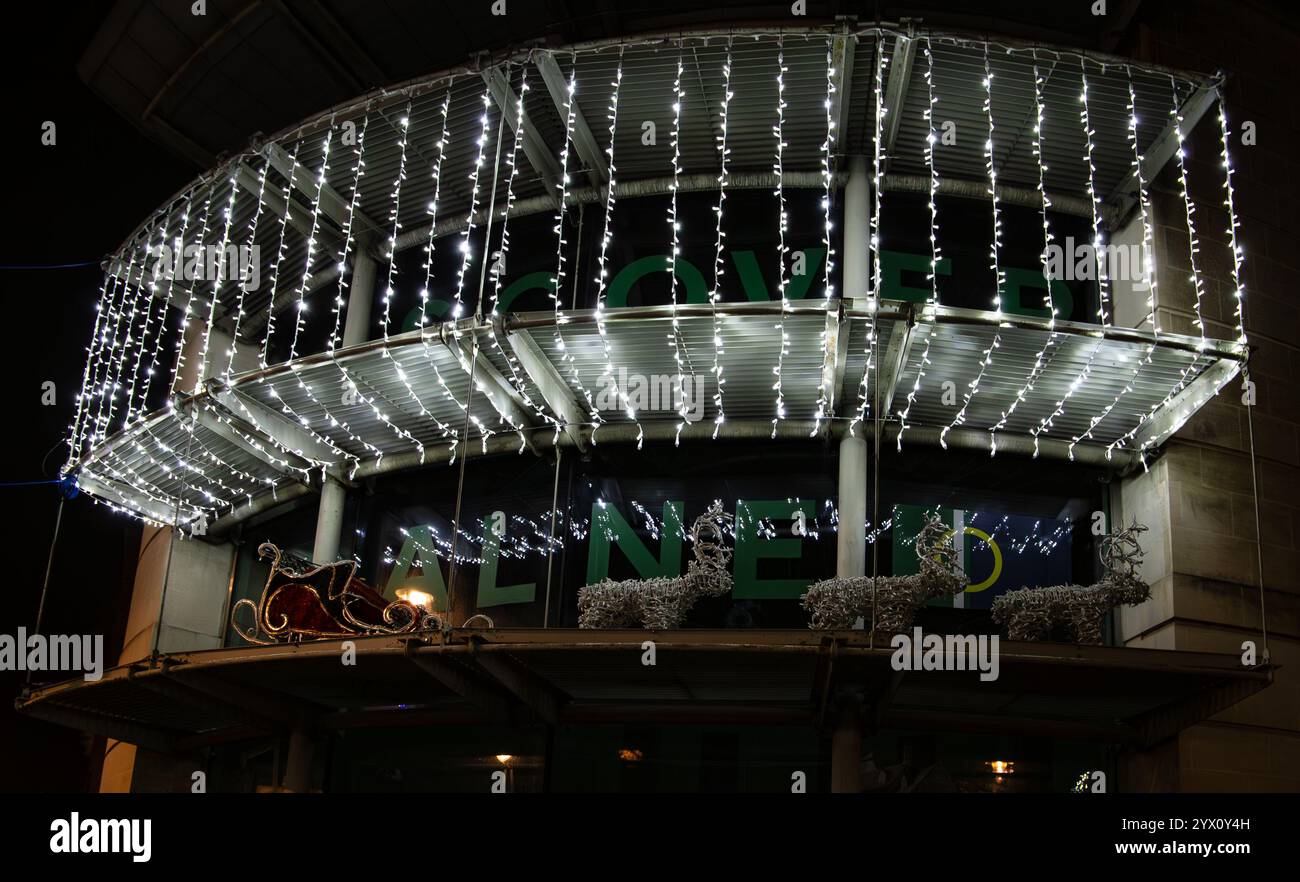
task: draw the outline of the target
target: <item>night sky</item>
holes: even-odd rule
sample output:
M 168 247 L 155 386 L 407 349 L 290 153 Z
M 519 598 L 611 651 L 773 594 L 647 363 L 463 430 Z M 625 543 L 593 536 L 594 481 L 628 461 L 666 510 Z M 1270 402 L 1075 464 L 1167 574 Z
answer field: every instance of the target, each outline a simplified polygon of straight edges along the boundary
M 76 3 L 28 5 L 25 23 L 4 27 L 0 57 L 8 101 L 4 114 L 4 234 L 0 241 L 0 290 L 4 303 L 2 361 L 6 406 L 0 497 L 4 512 L 8 584 L 0 610 L 0 633 L 13 634 L 19 626 L 34 627 L 56 514 L 58 489 L 50 486 L 12 487 L 11 483 L 54 479 L 68 452 L 62 443 L 79 388 L 101 275 L 98 264 L 148 213 L 197 171 L 148 140 L 98 98 L 77 78 L 76 63 L 99 24 L 105 4 Z M 44 632 L 72 634 L 103 633 L 108 665 L 117 663 L 141 529 L 132 521 L 80 497 L 65 506 L 58 555 L 52 577 Z M 26 675 L 0 672 L 0 791 L 64 791 L 96 788 L 91 740 L 78 732 L 16 716 L 12 707 Z M 41 145 L 41 126 L 47 119 L 57 123 L 57 145 Z M 41 405 L 43 382 L 56 383 L 56 406 Z M 90 263 L 65 269 L 23 269 L 19 267 Z

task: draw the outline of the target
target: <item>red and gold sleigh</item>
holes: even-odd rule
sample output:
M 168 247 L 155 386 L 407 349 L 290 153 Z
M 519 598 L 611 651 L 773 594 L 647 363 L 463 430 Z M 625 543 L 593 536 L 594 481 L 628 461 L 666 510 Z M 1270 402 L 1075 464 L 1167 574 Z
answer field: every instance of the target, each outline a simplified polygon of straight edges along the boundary
M 357 577 L 355 561 L 347 561 L 318 565 L 283 553 L 274 544 L 264 542 L 258 549 L 259 557 L 272 559 L 271 571 L 259 602 L 242 599 L 232 608 L 231 625 L 241 637 L 252 644 L 267 645 L 297 641 L 383 634 L 399 634 L 441 629 L 442 621 L 438 616 L 404 600 L 388 601 L 380 592 Z M 253 625 L 247 628 L 238 621 L 241 610 L 252 611 Z

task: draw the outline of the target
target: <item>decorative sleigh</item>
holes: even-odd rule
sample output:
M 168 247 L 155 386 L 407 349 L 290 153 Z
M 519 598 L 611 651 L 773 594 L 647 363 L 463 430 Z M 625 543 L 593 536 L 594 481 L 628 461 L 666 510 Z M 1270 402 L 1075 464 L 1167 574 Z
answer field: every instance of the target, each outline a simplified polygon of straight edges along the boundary
M 380 592 L 357 577 L 355 561 L 341 561 L 321 566 L 284 553 L 269 541 L 258 548 L 259 557 L 272 559 L 271 572 L 259 601 L 244 599 L 235 604 L 231 612 L 232 626 L 245 641 L 261 645 L 320 639 L 386 634 L 402 634 L 442 628 L 442 619 L 406 601 L 388 601 Z M 252 612 L 252 627 L 237 621 L 242 611 Z

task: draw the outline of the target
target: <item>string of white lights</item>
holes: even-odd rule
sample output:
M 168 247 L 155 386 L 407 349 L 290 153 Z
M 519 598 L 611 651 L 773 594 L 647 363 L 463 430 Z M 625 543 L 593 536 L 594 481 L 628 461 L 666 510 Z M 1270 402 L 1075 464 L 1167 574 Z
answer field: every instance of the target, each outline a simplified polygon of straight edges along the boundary
M 244 303 L 249 292 L 248 286 L 253 274 L 253 266 L 243 267 L 243 274 L 239 281 L 235 305 L 231 343 L 227 356 L 227 361 L 222 380 L 228 384 L 233 373 L 238 350 L 240 332 L 244 316 Z M 265 209 L 265 187 L 270 164 L 269 160 L 264 160 L 258 178 L 257 204 L 248 226 L 249 260 L 260 261 L 256 240 L 259 223 Z
M 719 131 L 716 140 L 720 162 L 720 172 L 718 178 L 718 200 L 714 210 L 716 217 L 715 246 L 713 269 L 713 282 L 709 295 L 713 321 L 713 341 L 714 357 L 711 371 L 714 377 L 715 386 L 713 400 L 716 411 L 712 438 L 716 439 L 725 420 L 724 393 L 725 380 L 722 356 L 725 352 L 721 331 L 721 318 L 716 307 L 721 299 L 721 279 L 724 274 L 724 243 L 726 236 L 724 225 L 724 209 L 727 196 L 727 187 L 730 182 L 729 159 L 731 149 L 728 145 L 728 129 L 730 102 L 734 95 L 731 86 L 732 62 L 732 44 L 729 38 L 725 59 L 722 66 L 723 82 L 723 96 L 720 104 Z
M 463 314 L 463 291 L 472 261 L 472 249 L 471 240 L 475 227 L 475 216 L 478 210 L 481 170 L 485 160 L 485 149 L 489 139 L 490 127 L 489 109 L 491 102 L 490 89 L 485 89 L 481 97 L 481 101 L 483 108 L 481 116 L 481 132 L 477 142 L 478 151 L 470 177 L 471 183 L 471 194 L 466 228 L 462 235 L 461 247 L 462 261 L 458 276 L 452 315 L 452 320 L 459 320 Z
M 826 94 L 824 100 L 826 131 L 821 150 L 821 167 L 823 182 L 822 208 L 823 212 L 823 247 L 825 254 L 823 269 L 823 305 L 829 311 L 833 295 L 832 276 L 834 252 L 832 246 L 832 203 L 833 183 L 832 168 L 833 146 L 836 139 L 834 113 L 835 80 L 836 74 L 833 55 L 834 41 L 828 37 L 826 53 Z M 819 374 L 818 399 L 811 438 L 819 434 L 823 420 L 829 418 L 832 390 L 827 389 L 825 373 Z M 820 334 L 820 344 L 823 365 L 827 361 L 830 342 L 828 332 L 824 327 Z
M 216 320 L 216 310 L 219 303 L 221 289 L 226 280 L 225 271 L 229 263 L 226 252 L 229 244 L 239 186 L 233 170 L 229 178 L 230 189 L 226 204 L 222 210 L 223 219 L 222 234 L 217 246 L 215 266 L 213 274 L 212 285 L 204 328 L 196 375 L 196 390 L 199 389 L 208 372 L 209 366 L 208 355 L 212 333 Z M 313 245 L 309 244 L 308 253 L 308 260 L 310 260 Z M 237 269 L 239 262 L 237 254 L 234 262 Z M 213 261 L 209 261 L 210 268 Z
M 984 349 L 979 365 L 979 369 L 975 377 L 968 385 L 963 397 L 963 404 L 951 422 L 940 431 L 940 444 L 943 449 L 947 449 L 946 436 L 953 428 L 963 425 L 966 419 L 969 406 L 980 391 L 980 384 L 993 360 L 993 352 L 1000 347 L 1000 334 L 996 334 L 989 348 Z
M 189 216 L 193 206 L 193 190 L 185 193 L 185 206 L 182 212 L 179 233 L 172 242 L 173 250 L 172 272 L 168 273 L 166 290 L 163 299 L 158 332 L 155 337 L 154 346 L 145 374 L 146 382 L 142 394 L 142 400 L 147 401 L 151 390 L 153 379 L 157 374 L 166 328 L 166 319 L 173 302 L 176 274 L 174 270 L 176 265 L 175 261 L 183 254 L 183 246 L 188 229 Z
M 1172 101 L 1170 111 L 1171 123 L 1177 142 L 1176 158 L 1178 162 L 1180 186 L 1189 233 L 1189 255 L 1192 271 L 1190 279 L 1195 289 L 1195 316 L 1193 323 L 1200 331 L 1199 352 L 1207 345 L 1200 310 L 1203 293 L 1203 284 L 1200 277 L 1194 219 L 1195 206 L 1191 199 L 1185 165 L 1184 139 L 1181 126 L 1183 119 L 1179 107 L 1176 81 L 1170 76 Z M 1191 355 L 1165 397 L 1146 411 L 1127 432 L 1110 443 L 1106 449 L 1106 456 L 1110 457 L 1115 449 L 1125 448 L 1150 421 L 1163 409 L 1170 406 L 1189 384 L 1201 361 L 1197 355 Z M 1152 293 L 1150 304 L 1153 336 L 1160 333 L 1155 284 L 1157 277 L 1148 254 L 1147 264 Z M 1143 454 L 1150 444 L 1150 440 L 1142 442 L 1139 449 Z M 1145 196 L 1145 189 L 1141 188 L 1140 197 Z
M 776 437 L 780 421 L 785 418 L 783 379 L 784 360 L 789 351 L 789 336 L 786 330 L 786 317 L 790 306 L 787 294 L 786 266 L 788 217 L 783 177 L 784 167 L 784 150 L 787 145 L 784 134 L 785 111 L 787 104 L 785 97 L 785 75 L 788 70 L 784 58 L 784 37 L 778 35 L 776 124 L 772 127 L 776 144 L 774 170 L 776 181 L 776 194 L 778 211 L 778 290 L 781 300 L 781 314 L 776 326 L 780 340 L 778 358 L 774 369 L 775 381 L 772 388 L 776 391 L 775 412 L 772 422 L 772 438 Z
M 527 66 L 521 66 L 520 89 L 516 100 L 515 113 L 516 124 L 512 144 L 505 161 L 508 169 L 506 184 L 506 199 L 502 214 L 500 243 L 489 272 L 493 281 L 492 297 L 490 311 L 494 314 L 498 312 L 510 250 L 510 233 L 509 222 L 516 199 L 514 185 L 518 171 L 518 153 L 525 124 L 525 97 L 529 88 L 527 78 Z M 496 323 L 490 320 L 487 324 L 487 332 L 494 349 L 506 362 L 511 372 L 511 382 L 522 401 L 544 420 L 548 417 L 537 403 L 533 401 L 519 373 L 519 368 L 513 355 L 502 346 L 496 331 Z M 519 453 L 528 447 L 524 427 L 513 418 L 502 415 L 501 419 L 509 423 L 515 430 L 520 443 Z M 554 421 L 557 438 L 559 430 L 558 421 Z
M 884 101 L 884 71 L 888 61 L 884 47 L 884 39 L 882 34 L 877 40 L 875 69 L 873 82 L 875 111 L 873 147 L 873 204 L 870 222 L 870 245 L 872 252 L 872 266 L 871 283 L 868 291 L 865 364 L 858 390 L 858 408 L 849 428 L 850 435 L 856 435 L 856 426 L 865 419 L 868 411 L 868 393 L 876 356 L 875 349 L 877 332 L 876 316 L 879 305 L 881 277 L 880 248 L 880 224 L 882 201 L 884 117 L 887 111 Z
M 937 203 L 939 184 L 939 175 L 937 170 L 936 151 L 939 140 L 934 125 L 934 108 L 940 100 L 935 96 L 933 83 L 934 67 L 931 42 L 927 36 L 923 51 L 926 61 L 924 76 L 927 93 L 927 102 L 923 115 L 927 129 L 925 155 L 929 179 L 928 209 L 929 213 L 929 234 L 931 257 L 927 279 L 930 284 L 930 290 L 927 306 L 933 320 L 940 302 L 938 286 L 938 267 L 942 257 L 938 237 L 938 226 Z M 905 404 L 899 414 L 900 426 L 896 441 L 896 449 L 901 452 L 903 435 L 909 427 L 908 419 L 911 408 L 921 388 L 927 366 L 931 364 L 929 357 L 935 335 L 934 328 L 929 326 L 916 378 L 908 393 Z
M 1215 88 L 1219 109 L 1219 117 L 1221 141 L 1221 158 L 1224 175 L 1223 182 L 1225 193 L 1224 205 L 1227 211 L 1229 222 L 1227 232 L 1233 259 L 1232 269 L 1234 310 L 1238 344 L 1244 348 L 1249 344 L 1244 322 L 1244 307 L 1245 287 L 1242 273 L 1245 260 L 1244 251 L 1238 240 L 1238 231 L 1241 225 L 1236 214 L 1232 176 L 1236 173 L 1231 164 L 1229 149 L 1230 133 L 1222 84 Z
M 69 427 L 68 441 L 69 453 L 60 474 L 67 474 L 79 463 L 81 456 L 82 431 L 87 402 L 90 397 L 91 367 L 96 360 L 96 354 L 99 344 L 100 330 L 106 310 L 106 299 L 109 288 L 110 275 L 105 271 L 95 306 L 95 320 L 90 341 L 85 348 L 87 355 L 83 371 L 81 390 L 77 396 L 73 419 Z
M 556 271 L 552 281 L 551 295 L 554 309 L 554 342 L 561 361 L 567 365 L 571 384 L 583 397 L 595 428 L 599 427 L 604 420 L 594 402 L 592 394 L 582 382 L 575 358 L 567 345 L 562 332 L 562 326 L 570 322 L 561 305 L 561 296 L 567 274 L 565 267 L 568 259 L 564 249 L 568 242 L 564 232 L 564 225 L 570 180 L 569 161 L 576 118 L 574 107 L 574 98 L 576 90 L 576 53 L 566 87 L 562 115 L 565 121 L 565 134 L 560 155 L 560 178 L 555 229 L 556 237 Z
M 139 256 L 133 244 L 124 284 L 124 308 L 121 312 L 123 321 L 117 327 L 122 336 L 120 342 L 115 342 L 114 349 L 118 353 L 112 364 L 111 377 L 106 381 L 107 413 L 98 438 L 102 441 L 112 429 L 129 350 L 133 347 L 133 331 L 136 315 L 144 286 L 144 278 L 147 269 L 150 231 L 143 236 L 143 241 L 139 247 Z M 131 278 L 138 258 L 139 264 L 139 278 L 133 283 Z
M 683 388 L 683 373 L 687 368 L 684 358 L 685 345 L 681 336 L 678 312 L 678 290 L 677 265 L 680 252 L 680 223 L 678 217 L 678 198 L 681 170 L 681 124 L 685 99 L 685 93 L 682 83 L 684 69 L 683 48 L 679 42 L 673 93 L 673 123 L 671 133 L 671 142 L 673 177 L 668 219 L 671 233 L 671 245 L 668 268 L 671 291 L 671 326 L 668 338 L 676 367 L 674 378 L 674 399 L 679 405 L 674 445 L 679 445 L 681 432 L 687 424 L 688 411 Z
M 119 293 L 124 297 L 126 292 L 117 268 L 121 261 L 119 256 L 107 269 L 109 281 L 107 297 L 102 304 L 103 323 L 93 347 L 95 353 L 84 417 L 84 442 L 88 448 L 97 443 L 102 420 L 103 392 L 111 366 L 112 348 L 116 334 L 116 327 L 120 319 Z
M 1109 268 L 1103 259 L 1106 247 L 1101 225 L 1101 211 L 1102 201 L 1096 189 L 1096 167 L 1094 157 L 1094 137 L 1096 133 L 1092 127 L 1089 109 L 1089 89 L 1086 69 L 1087 59 L 1081 56 L 1080 61 L 1081 90 L 1080 95 L 1080 119 L 1085 138 L 1086 150 L 1085 159 L 1088 170 L 1087 185 L 1093 228 L 1093 252 L 1098 288 L 1098 317 L 1103 328 L 1110 326 L 1110 313 Z
M 1154 233 L 1146 181 L 1142 169 L 1144 159 L 1137 140 L 1139 119 L 1136 112 L 1136 95 L 1130 69 L 1126 66 L 1128 93 L 1128 112 L 1127 139 L 1133 154 L 1132 164 L 1138 189 L 1139 215 L 1143 233 L 1143 281 L 1148 291 L 1148 317 L 1152 330 L 1152 340 L 1146 346 L 1142 355 L 1136 358 L 1133 370 L 1127 382 L 1100 413 L 1091 418 L 1087 430 L 1072 439 L 1068 449 L 1071 460 L 1076 444 L 1091 439 L 1097 426 L 1112 413 L 1124 396 L 1131 392 L 1143 369 L 1152 363 L 1159 336 L 1156 314 L 1158 299 L 1157 283 L 1153 258 L 1154 248 Z M 1114 448 L 1107 448 L 1108 460 Z
M 1199 334 L 1199 348 L 1203 349 L 1208 345 L 1202 313 L 1202 304 L 1204 297 L 1204 284 L 1199 265 L 1199 240 L 1196 232 L 1195 219 L 1196 207 L 1191 195 L 1187 172 L 1184 136 L 1182 125 L 1184 118 L 1179 107 L 1177 85 L 1174 76 L 1169 76 L 1173 98 L 1170 114 L 1177 143 L 1175 154 L 1179 176 L 1179 183 L 1185 210 L 1185 217 L 1188 229 L 1189 259 L 1192 272 L 1190 277 L 1194 290 L 1194 308 L 1195 316 L 1193 322 Z
M 286 253 L 288 222 L 294 203 L 292 196 L 298 166 L 297 157 L 302 141 L 295 143 L 289 154 L 290 171 L 280 192 L 286 209 L 280 216 L 278 245 L 268 286 L 269 296 L 266 325 L 259 361 L 260 367 L 264 370 L 270 366 L 270 347 L 275 331 L 276 298 L 279 286 L 279 277 Z
M 342 341 L 343 317 L 352 288 L 353 274 L 349 267 L 349 261 L 355 243 L 360 248 L 355 231 L 355 223 L 360 197 L 360 182 L 365 173 L 364 150 L 365 139 L 371 114 L 368 105 L 356 134 L 353 146 L 352 182 L 347 213 L 344 224 L 342 246 L 339 252 L 337 265 L 339 284 L 332 306 L 333 327 L 325 349 L 332 359 Z
M 607 111 L 609 142 L 606 151 L 609 178 L 607 188 L 597 275 L 596 322 L 605 357 L 605 363 L 600 382 L 613 390 L 627 417 L 635 423 L 637 428 L 637 450 L 642 449 L 644 434 L 635 406 L 619 384 L 613 359 L 613 351 L 606 329 L 607 312 L 608 266 L 608 250 L 613 238 L 612 223 L 616 200 L 615 138 L 618 118 L 619 99 L 623 77 L 624 47 L 620 46 L 619 57 Z M 725 146 L 725 102 L 724 98 L 723 140 Z M 717 371 L 715 354 L 715 376 Z M 724 64 L 724 77 L 727 69 Z
M 991 268 L 995 283 L 993 302 L 993 313 L 1000 315 L 1002 306 L 1002 295 L 1006 281 L 1005 271 L 1001 268 L 1002 230 L 1000 203 L 995 162 L 995 134 L 992 85 L 994 76 L 990 66 L 988 50 L 990 45 L 984 43 L 984 74 L 983 85 L 985 93 L 983 107 L 987 122 L 988 137 L 984 146 L 984 151 L 992 211 L 992 243 L 990 252 Z
M 300 280 L 294 312 L 294 328 L 291 340 L 289 360 L 294 361 L 297 356 L 297 345 L 301 331 L 305 323 L 305 315 L 308 308 L 306 297 L 315 257 L 317 252 L 317 234 L 319 230 L 322 196 L 325 190 L 329 169 L 330 153 L 334 129 L 334 117 L 331 118 L 322 142 L 321 168 L 316 175 L 316 185 L 311 207 L 311 221 L 306 243 L 303 271 Z
M 437 152 L 431 173 L 434 184 L 434 195 L 426 210 L 430 218 L 429 237 L 426 244 L 425 281 L 421 291 L 421 307 L 418 321 L 422 349 L 426 362 L 431 368 L 444 398 L 450 401 L 459 409 L 474 419 L 466 403 L 462 403 L 447 383 L 439 367 L 430 343 L 432 335 L 425 330 L 428 324 L 428 305 L 433 286 L 434 274 L 435 233 L 437 225 L 438 207 L 441 196 L 443 162 L 450 142 L 449 127 L 449 114 L 453 83 L 449 82 L 440 107 L 441 130 L 436 144 Z M 460 436 L 452 427 L 441 420 L 436 420 L 447 443 L 450 455 L 449 462 L 454 463 L 459 452 Z
M 145 356 L 158 288 L 157 272 L 149 273 L 147 269 L 148 257 L 156 255 L 160 258 L 166 245 L 168 219 L 165 215 L 158 227 L 158 243 L 151 248 L 146 247 L 146 268 L 142 274 L 141 287 L 147 287 L 143 315 L 131 366 L 128 372 L 129 377 L 126 398 L 126 409 L 123 427 L 129 427 L 147 409 L 147 398 L 141 399 L 137 408 L 136 395 L 141 366 Z M 165 312 L 160 319 L 166 319 Z
M 1035 384 L 1049 363 L 1048 354 L 1057 343 L 1060 336 L 1055 328 L 1058 315 L 1053 288 L 1050 255 L 1054 240 L 1048 213 L 1051 203 L 1046 187 L 1046 174 L 1048 169 L 1043 150 L 1045 107 L 1043 92 L 1044 79 L 1039 68 L 1037 51 L 1033 50 L 1033 70 L 1035 109 L 1035 121 L 1032 147 L 1037 166 L 1037 186 L 1041 207 L 1040 214 L 1043 233 L 1043 250 L 1039 253 L 1049 313 L 1048 320 L 1049 334 L 1036 354 L 1034 364 L 1024 383 L 1007 409 L 1003 411 L 999 420 L 990 431 L 990 455 L 995 455 L 997 448 L 997 433 L 1005 428 L 1018 407 L 1033 392 Z

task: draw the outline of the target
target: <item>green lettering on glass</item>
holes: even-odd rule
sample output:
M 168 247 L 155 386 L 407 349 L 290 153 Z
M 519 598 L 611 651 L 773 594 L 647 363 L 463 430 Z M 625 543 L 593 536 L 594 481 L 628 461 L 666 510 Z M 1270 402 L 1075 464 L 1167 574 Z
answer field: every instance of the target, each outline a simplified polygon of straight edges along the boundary
M 891 251 L 881 249 L 881 282 L 882 296 L 886 299 L 913 302 L 926 301 L 932 292 L 929 286 L 923 288 L 904 286 L 903 281 L 903 272 L 912 271 L 924 275 L 928 274 L 932 257 L 928 255 Z M 936 265 L 936 275 L 951 276 L 951 262 L 949 258 L 941 258 Z
M 639 280 L 655 272 L 669 272 L 670 260 L 667 255 L 654 255 L 635 260 L 619 271 L 610 285 L 606 295 L 606 306 L 610 308 L 622 307 L 626 306 L 631 289 Z M 679 257 L 676 263 L 676 276 L 685 288 L 686 294 L 685 302 L 703 304 L 708 302 L 707 288 L 703 275 L 692 263 Z
M 774 297 L 769 289 L 754 251 L 732 251 L 732 259 L 736 266 L 743 290 L 750 301 L 766 301 L 779 299 L 779 293 Z M 799 300 L 804 299 L 815 278 L 821 277 L 818 271 L 825 256 L 825 248 L 808 248 L 803 250 L 805 257 L 804 273 L 797 275 L 791 273 L 787 280 L 786 300 Z
M 1005 271 L 1006 280 L 1004 284 L 1003 311 L 1012 314 L 1045 318 L 1051 318 L 1051 309 L 1047 306 L 1040 308 L 1025 306 L 1022 301 L 1022 291 L 1027 288 L 1036 289 L 1046 294 L 1047 288 L 1047 281 L 1041 270 L 1028 270 L 1008 267 Z M 1070 289 L 1060 279 L 1052 279 L 1051 284 L 1051 291 L 1058 318 L 1068 320 L 1073 312 L 1073 298 Z M 1045 295 L 1042 302 L 1047 303 Z
M 496 584 L 499 562 L 501 540 L 487 518 L 482 522 L 483 534 L 483 551 L 478 583 L 477 607 L 481 608 L 534 601 L 536 594 L 536 583 L 532 582 L 500 587 Z
M 641 578 L 675 577 L 681 574 L 682 542 L 682 502 L 669 501 L 664 503 L 660 547 L 660 556 L 657 560 L 640 540 L 631 526 L 615 508 L 597 503 L 593 505 L 587 576 L 587 584 L 594 584 L 609 576 L 610 546 L 616 543 Z
M 421 591 L 434 597 L 434 609 L 447 610 L 447 591 L 435 550 L 436 544 L 429 526 L 417 526 L 408 531 L 384 593 L 391 599 L 395 599 L 397 590 L 403 588 Z
M 743 502 L 737 502 L 736 539 L 733 596 L 738 599 L 783 599 L 798 598 L 809 584 L 807 579 L 759 579 L 758 574 L 758 561 L 765 558 L 796 559 L 802 556 L 802 537 L 767 538 L 760 533 L 760 520 L 767 518 L 780 523 L 793 523 L 797 511 L 802 511 L 806 522 L 815 521 L 815 508 L 811 500 L 794 503 L 784 499 Z

